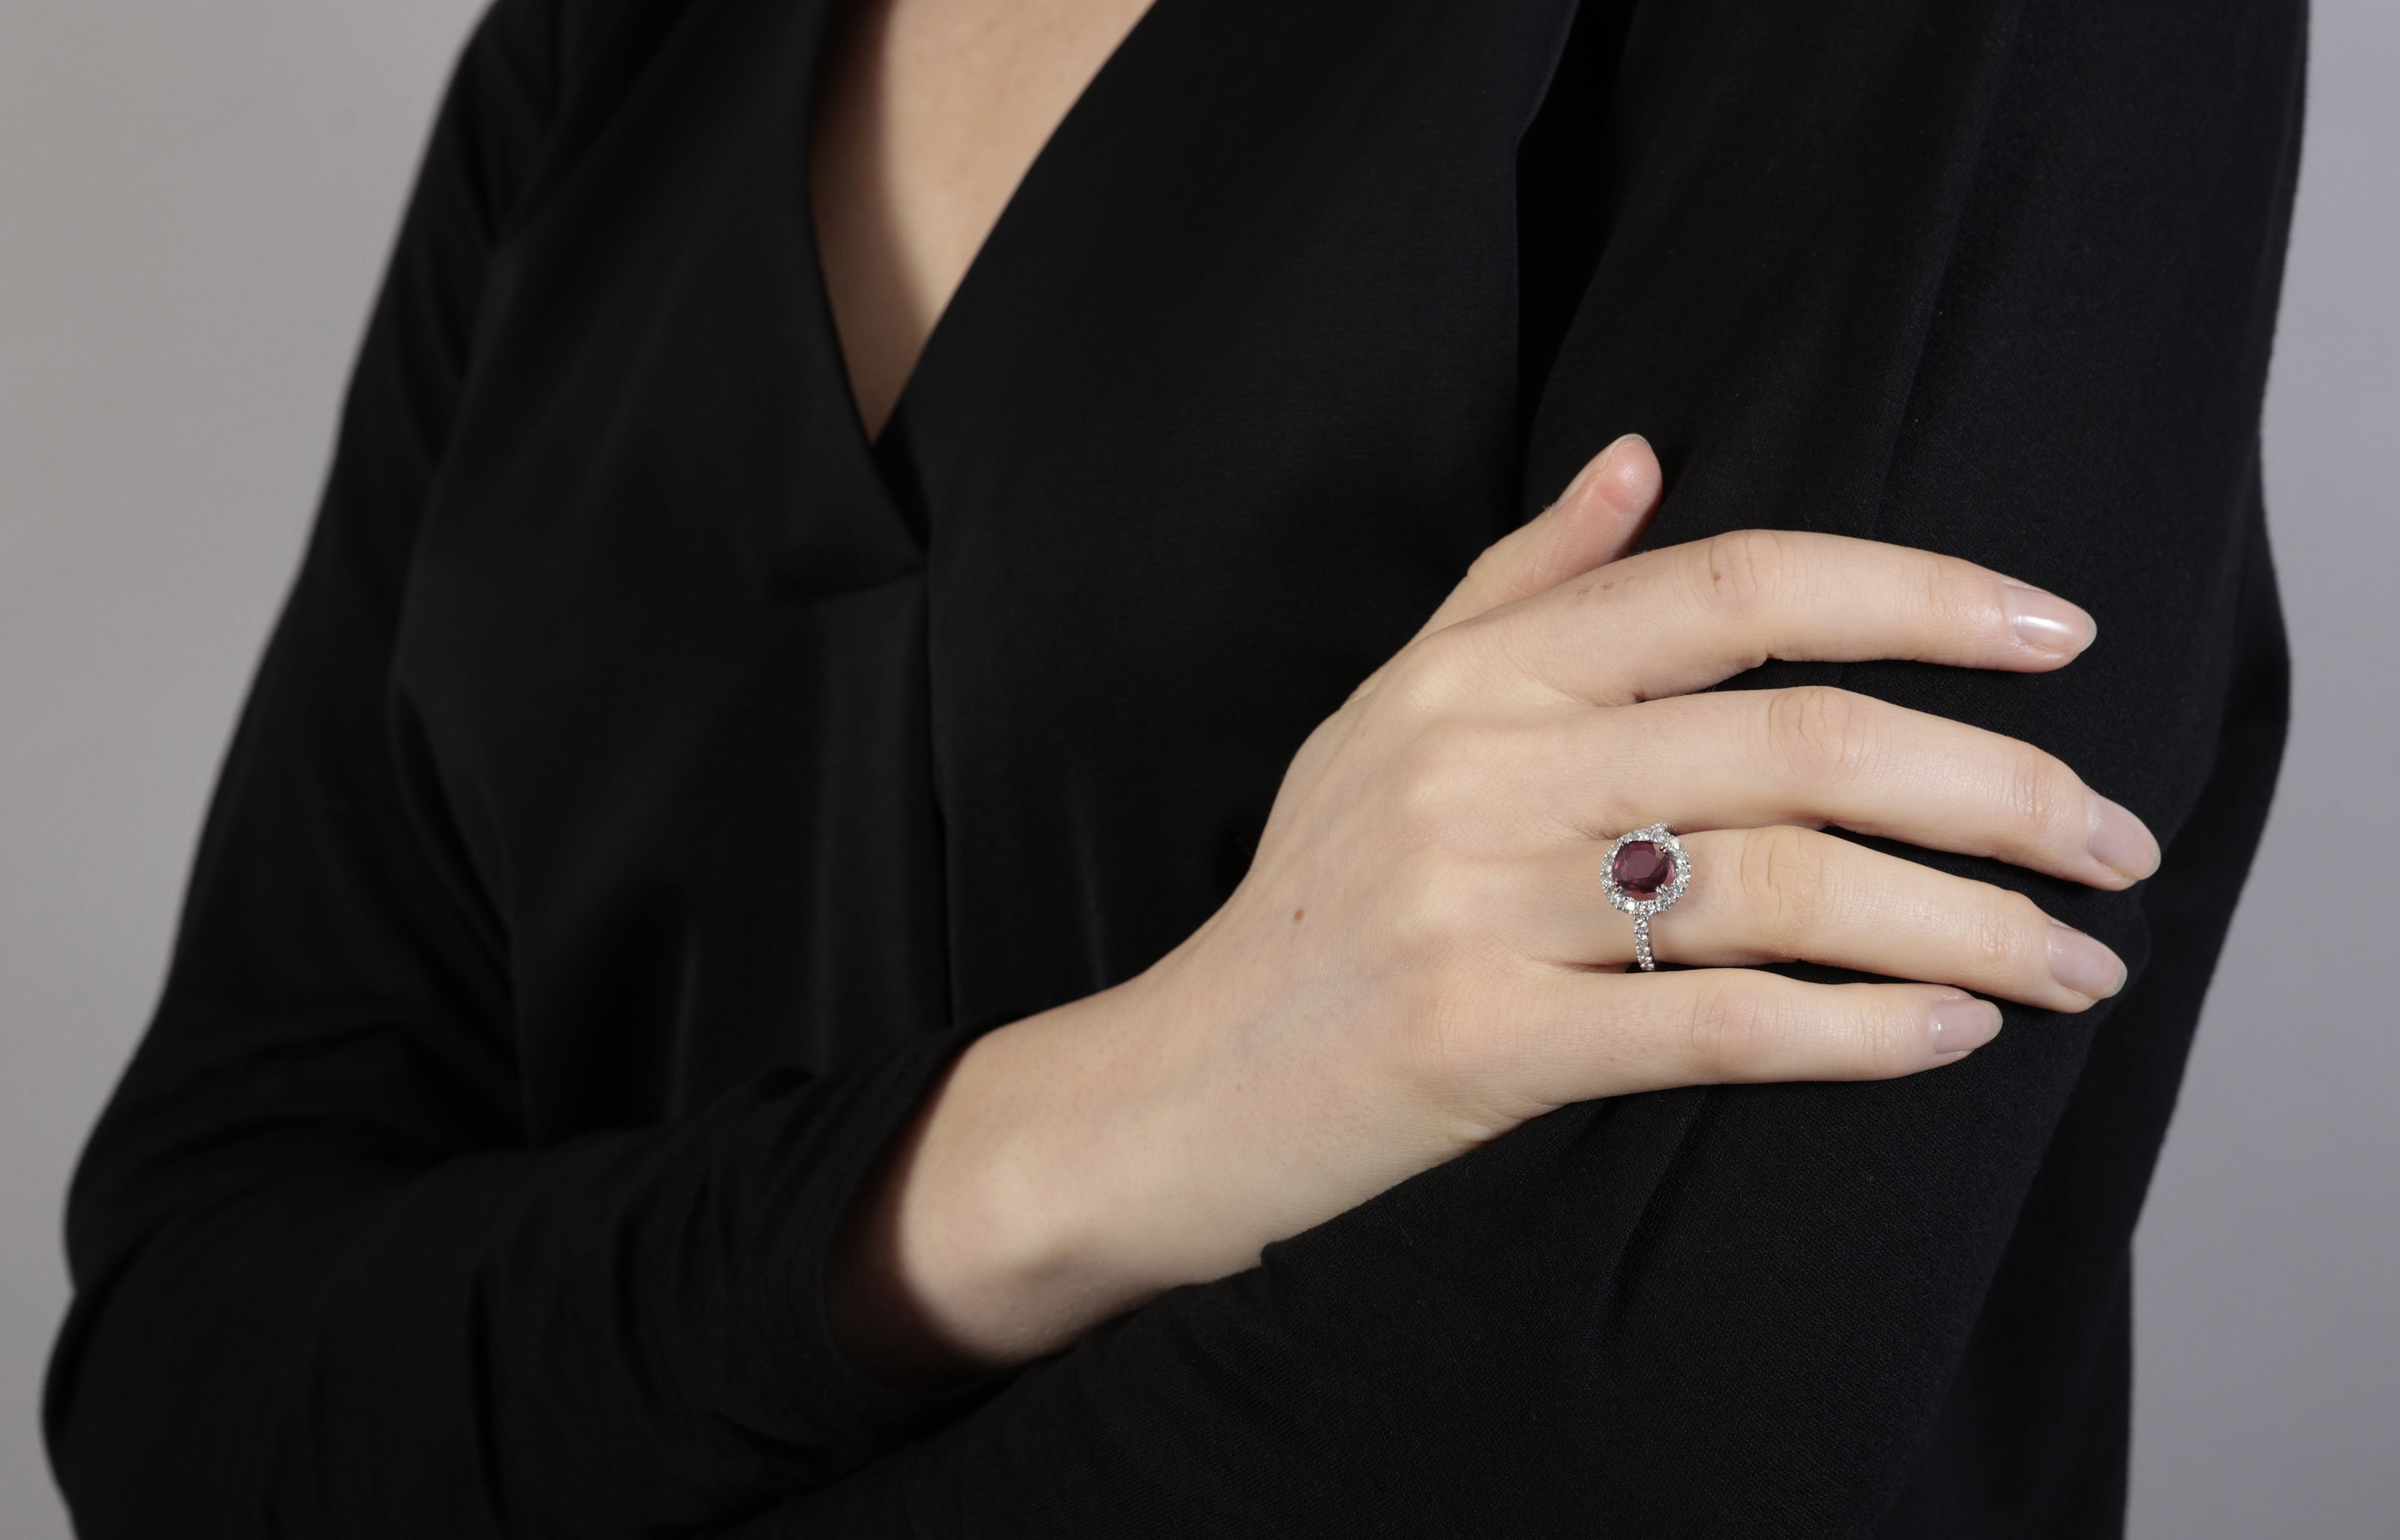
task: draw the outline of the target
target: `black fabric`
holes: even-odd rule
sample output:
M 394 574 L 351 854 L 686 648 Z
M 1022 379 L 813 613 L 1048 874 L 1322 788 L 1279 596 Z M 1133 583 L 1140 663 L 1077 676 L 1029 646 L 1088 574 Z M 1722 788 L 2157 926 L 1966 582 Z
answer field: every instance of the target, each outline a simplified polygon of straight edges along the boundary
M 804 139 L 827 0 L 499 0 L 460 65 L 364 347 L 317 531 L 227 760 L 158 1016 L 89 1150 L 69 1212 L 76 1294 L 47 1407 L 57 1469 L 86 1536 L 523 1536 L 2110 1535 L 2122 1517 L 2131 1231 L 2278 760 L 2285 672 L 2258 492 L 2257 426 L 2297 151 L 2303 16 L 2290 0 L 1832 0 L 1814 7 L 1553 0 L 1159 0 L 1037 161 L 936 330 L 888 434 L 870 450 L 850 402 L 811 243 Z M 2148 819 L 2169 851 L 2157 879 L 2115 896 L 1959 857 L 1923 858 L 2024 889 L 2129 959 L 2129 990 L 2080 1018 L 2011 1009 L 2003 1037 L 1964 1065 L 1894 1083 L 1690 1090 L 1566 1109 L 1276 1247 L 1249 1274 L 1163 1297 L 1058 1357 L 956 1397 L 883 1391 L 840 1360 L 819 1286 L 830 1236 L 866 1168 L 966 1037 L 1133 974 L 1199 923 L 1239 879 L 1289 754 L 1498 536 L 1624 430 L 1654 439 L 1671 476 L 1657 543 L 1751 525 L 1828 529 L 1957 552 L 2076 598 L 2100 619 L 2098 647 L 2053 676 L 1886 665 L 1761 670 L 1745 686 L 1820 678 L 2033 740 Z

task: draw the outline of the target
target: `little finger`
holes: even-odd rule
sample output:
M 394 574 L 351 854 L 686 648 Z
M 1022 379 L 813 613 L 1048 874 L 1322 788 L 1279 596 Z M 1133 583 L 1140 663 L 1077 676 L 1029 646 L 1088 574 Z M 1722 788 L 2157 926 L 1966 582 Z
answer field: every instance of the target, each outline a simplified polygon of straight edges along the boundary
M 1507 1103 L 1495 1110 L 1502 1118 L 1521 1117 L 1576 1101 L 1694 1084 L 1890 1079 L 1954 1062 L 1997 1035 L 2001 1023 L 1998 1007 L 1953 989 L 1913 984 L 1817 985 L 1751 969 L 1707 969 L 1647 974 L 1562 970 L 1544 983 L 1501 1051 L 1507 1062 Z

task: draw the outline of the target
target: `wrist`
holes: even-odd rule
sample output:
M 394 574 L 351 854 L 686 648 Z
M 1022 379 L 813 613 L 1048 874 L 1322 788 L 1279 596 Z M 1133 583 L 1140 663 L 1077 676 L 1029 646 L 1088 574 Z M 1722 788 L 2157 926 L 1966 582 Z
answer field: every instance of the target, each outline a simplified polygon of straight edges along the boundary
M 953 1382 L 1057 1351 L 1093 1325 L 1184 1280 L 1156 1240 L 1163 1208 L 1172 1210 L 1160 1138 L 1172 1122 L 1144 990 L 1138 981 L 992 1031 L 967 1048 L 934 1089 L 862 1192 L 828 1274 L 830 1302 L 841 1343 L 863 1370 L 889 1381 L 922 1384 Z

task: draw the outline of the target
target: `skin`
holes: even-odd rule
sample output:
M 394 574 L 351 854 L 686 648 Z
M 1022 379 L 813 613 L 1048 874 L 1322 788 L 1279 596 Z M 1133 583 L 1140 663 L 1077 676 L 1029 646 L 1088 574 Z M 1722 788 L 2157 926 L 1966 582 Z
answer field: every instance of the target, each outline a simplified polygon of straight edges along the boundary
M 1028 168 L 1088 82 L 1148 8 L 1148 0 L 869 0 L 853 6 L 825 63 L 811 158 L 821 260 L 857 409 L 868 436 L 880 435 L 934 326 Z
M 1763 661 L 1894 659 L 2029 673 L 2064 667 L 2093 640 L 2092 619 L 2072 603 L 1951 557 L 1842 538 L 1752 530 L 1628 557 L 1663 489 L 1649 445 L 1628 436 L 1597 456 L 1549 511 L 1485 552 L 1421 632 L 1312 734 L 1289 769 L 1250 871 L 1222 908 L 1172 953 L 1126 984 L 985 1035 L 949 1068 L 863 1193 L 826 1276 L 836 1329 L 859 1367 L 893 1383 L 937 1384 L 1043 1356 L 1166 1288 L 1253 1266 L 1261 1250 L 1563 1104 L 1705 1083 L 1892 1078 L 1958 1061 L 1998 1031 L 1998 1011 L 1976 993 L 2075 1013 L 2122 987 L 2122 963 L 2017 893 L 1939 873 L 1822 833 L 1829 826 L 1982 856 L 2113 891 L 2154 871 L 2159 846 L 2140 822 L 2029 744 L 1832 688 L 1697 693 Z M 864 423 L 880 429 L 940 312 L 1041 143 L 1143 8 L 1121 0 L 883 0 L 857 10 L 830 63 L 812 165 L 828 283 Z M 1610 838 L 1658 820 L 1679 831 L 1695 868 L 1686 897 L 1653 923 L 1657 956 L 1687 970 L 1629 974 L 1633 927 L 1601 896 L 1598 867 Z M 1745 966 L 1802 959 L 1915 983 L 1811 986 Z

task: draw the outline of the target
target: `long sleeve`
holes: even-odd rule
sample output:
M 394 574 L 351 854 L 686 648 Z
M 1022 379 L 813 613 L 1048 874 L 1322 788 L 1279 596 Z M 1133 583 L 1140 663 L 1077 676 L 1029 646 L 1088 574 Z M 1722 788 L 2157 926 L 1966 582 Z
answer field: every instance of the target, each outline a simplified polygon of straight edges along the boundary
M 2099 617 L 2099 645 L 2070 670 L 2036 678 L 1897 664 L 1762 671 L 1739 686 L 1822 680 L 2024 738 L 2054 752 L 2150 823 L 2168 852 L 2161 874 L 2131 893 L 2099 894 L 1982 861 L 1909 854 L 2024 892 L 2120 950 L 2134 975 L 2120 998 L 2077 1018 L 2011 1007 L 2003 1037 L 1965 1065 L 1893 1083 L 1697 1089 L 1564 1110 L 1276 1247 L 1253 1273 L 1166 1297 L 1044 1365 L 957 1424 L 744 1532 L 760 1535 L 1925 1534 L 2109 1533 L 2121 1520 L 2127 1247 L 2202 993 L 2264 812 L 2281 738 L 2284 659 L 2259 510 L 2257 427 L 2296 161 L 2303 22 L 2296 6 L 1858 1 L 1831 7 L 1636 6 L 1589 175 L 1611 215 L 1534 424 L 1526 493 L 1535 505 L 1615 433 L 1641 429 L 1661 447 L 1670 483 L 1657 543 L 1754 525 L 1823 529 L 1951 552 L 2071 595 Z
M 646 1127 L 538 1142 L 520 1064 L 508 938 L 440 862 L 443 810 L 403 784 L 416 736 L 393 685 L 393 652 L 421 517 L 466 388 L 484 292 L 521 189 L 574 101 L 553 102 L 563 52 L 633 48 L 585 8 L 504 0 L 475 34 L 446 100 L 356 373 L 319 523 L 233 743 L 205 832 L 162 1004 L 79 1170 L 69 1218 L 76 1302 L 52 1370 L 47 1417 L 56 1465 L 84 1536 L 603 1534 L 689 1529 L 828 1478 L 948 1404 L 879 1392 L 839 1363 L 823 1326 L 814 1280 L 850 1191 L 952 1046 L 938 1035 L 839 1072 L 755 1075 L 687 1115 Z
M 500 0 L 461 63 L 364 347 L 317 530 L 225 768 L 159 1012 L 79 1170 L 68 1222 L 76 1299 L 49 1385 L 53 1455 L 85 1535 L 1000 1535 L 2107 1533 L 2123 1461 L 2125 1252 L 2206 976 L 2261 821 L 2281 739 L 2282 653 L 2257 492 L 2257 426 L 2294 163 L 2302 26 L 2296 7 L 2220 0 L 1836 0 L 1814 7 L 1554 0 L 1161 0 L 1058 129 L 960 286 L 880 442 L 858 430 L 816 262 L 805 181 L 811 90 L 832 0 Z M 2167 865 L 2131 894 L 2099 895 L 1986 863 L 1924 857 L 2026 892 L 2129 960 L 2126 993 L 2071 1020 L 2023 1010 L 1970 1062 L 1895 1083 L 1697 1089 L 1566 1109 L 1270 1249 L 1258 1269 L 1167 1295 L 1002 1383 L 939 1399 L 880 1391 L 841 1362 L 823 1316 L 822 1271 L 850 1194 L 962 1036 L 1127 978 L 1189 934 L 1237 882 L 1289 756 L 1493 537 L 1620 431 L 1657 442 L 1670 474 L 1659 543 L 1749 525 L 1821 528 L 1954 552 L 2072 596 L 2100 618 L 2099 646 L 2041 678 L 1890 665 L 1766 670 L 1738 686 L 1823 679 L 2039 743 L 2160 832 Z

